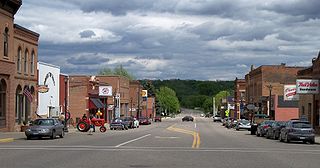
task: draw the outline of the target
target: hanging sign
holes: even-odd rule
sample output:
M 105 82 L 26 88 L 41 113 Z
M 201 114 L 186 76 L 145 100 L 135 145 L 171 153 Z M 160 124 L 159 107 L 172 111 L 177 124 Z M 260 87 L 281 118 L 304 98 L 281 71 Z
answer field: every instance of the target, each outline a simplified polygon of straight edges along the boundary
M 99 86 L 99 96 L 112 96 L 112 86 Z

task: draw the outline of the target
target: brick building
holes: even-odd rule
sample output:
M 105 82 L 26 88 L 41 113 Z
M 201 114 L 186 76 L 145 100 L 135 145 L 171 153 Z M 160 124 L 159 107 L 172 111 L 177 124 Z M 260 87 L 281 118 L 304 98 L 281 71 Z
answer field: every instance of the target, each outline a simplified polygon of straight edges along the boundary
M 129 95 L 130 99 L 129 110 L 131 116 L 136 116 L 134 117 L 139 118 L 140 114 L 141 114 L 142 104 L 143 99 L 142 99 L 141 95 L 141 91 L 143 88 L 139 81 L 130 81 L 129 88 Z
M 284 95 L 284 85 L 291 84 L 295 85 L 296 81 L 296 76 L 298 71 L 303 69 L 303 67 L 289 67 L 284 64 L 279 65 L 263 65 L 255 69 L 251 66 L 251 71 L 245 76 L 246 88 L 246 93 L 245 97 L 248 104 L 253 104 L 257 107 L 256 111 L 260 113 L 268 114 L 272 118 L 274 119 L 276 115 L 274 114 L 276 113 L 274 105 L 274 100 L 271 100 L 271 109 L 269 109 L 269 104 L 270 88 L 271 90 L 271 95 L 275 95 L 282 96 Z M 298 106 L 295 107 L 298 108 Z
M 246 89 L 246 83 L 245 79 L 240 79 L 236 78 L 235 80 L 234 97 L 235 110 L 234 111 L 235 113 L 234 118 L 236 118 L 241 119 L 239 118 L 243 115 L 244 109 L 244 107 L 246 103 L 245 99 Z
M 116 76 L 97 76 L 75 75 L 70 75 L 69 80 L 69 109 L 71 114 L 71 118 L 75 121 L 79 120 L 83 114 L 91 114 L 95 115 L 98 111 L 102 112 L 101 118 L 104 118 L 108 123 L 115 115 L 117 106 L 114 100 L 116 99 L 116 95 L 119 94 L 120 100 L 120 116 L 126 116 L 130 115 L 129 110 L 129 104 L 130 100 L 129 95 L 129 81 L 126 77 Z M 112 96 L 105 97 L 99 96 L 99 86 L 112 86 Z
M 156 114 L 155 103 L 155 97 L 147 97 L 149 98 L 145 99 L 144 100 L 142 103 L 142 109 L 141 116 L 145 117 L 154 118 Z
M 319 123 L 320 117 L 320 106 L 319 102 L 320 100 L 320 94 L 318 93 L 316 94 L 299 94 L 300 99 L 299 100 L 299 114 L 300 118 L 306 118 L 312 125 L 318 134 L 319 132 L 320 134 L 320 121 Z M 317 57 L 312 60 L 312 66 L 302 70 L 298 71 L 298 75 L 297 78 L 300 79 L 313 79 L 320 80 L 320 51 Z
M 36 114 L 32 113 L 37 110 L 37 97 L 35 93 L 37 84 L 37 73 L 38 45 L 39 34 L 25 28 L 14 23 L 14 16 L 22 4 L 22 0 L 8 0 L 6 1 L 0 1 L 0 56 L 0 131 L 19 131 L 22 124 L 26 122 Z

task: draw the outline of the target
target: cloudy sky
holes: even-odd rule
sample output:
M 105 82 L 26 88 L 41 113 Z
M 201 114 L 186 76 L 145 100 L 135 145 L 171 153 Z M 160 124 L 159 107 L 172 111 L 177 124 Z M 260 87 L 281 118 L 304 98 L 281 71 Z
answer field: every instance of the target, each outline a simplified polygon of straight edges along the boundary
M 178 79 L 215 80 L 233 80 L 237 77 L 242 79 L 250 68 L 251 63 L 255 66 L 286 63 L 291 66 L 310 66 L 312 58 L 318 56 L 320 40 L 320 0 L 198 0 L 52 0 L 48 1 L 32 0 L 23 0 L 23 4 L 14 19 L 16 23 L 40 34 L 39 49 L 39 61 L 55 64 L 61 67 L 61 72 L 69 74 L 95 74 L 102 68 L 112 68 L 121 65 L 139 79 Z

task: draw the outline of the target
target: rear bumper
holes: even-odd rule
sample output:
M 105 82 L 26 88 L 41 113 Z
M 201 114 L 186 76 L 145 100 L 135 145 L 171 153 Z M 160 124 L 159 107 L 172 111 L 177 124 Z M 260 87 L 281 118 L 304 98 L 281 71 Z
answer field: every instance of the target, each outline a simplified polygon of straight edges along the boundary
M 297 134 L 289 133 L 288 136 L 289 139 L 295 141 L 314 141 L 315 139 L 315 135 L 313 134 Z

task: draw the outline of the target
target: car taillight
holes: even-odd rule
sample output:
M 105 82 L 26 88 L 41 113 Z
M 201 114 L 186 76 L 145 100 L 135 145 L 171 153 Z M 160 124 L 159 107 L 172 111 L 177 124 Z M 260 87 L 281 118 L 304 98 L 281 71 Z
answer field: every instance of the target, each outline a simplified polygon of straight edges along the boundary
M 262 127 L 264 128 L 265 129 L 266 129 L 270 126 L 266 125 Z

